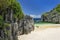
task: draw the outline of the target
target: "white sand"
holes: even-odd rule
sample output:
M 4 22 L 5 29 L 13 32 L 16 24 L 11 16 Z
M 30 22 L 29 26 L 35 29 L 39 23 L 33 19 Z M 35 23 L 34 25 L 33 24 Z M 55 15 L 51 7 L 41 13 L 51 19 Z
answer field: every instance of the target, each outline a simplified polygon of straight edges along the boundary
M 18 36 L 18 39 L 21 40 L 60 40 L 60 28 L 48 28 L 43 30 L 39 29 L 39 30 L 40 31 L 36 30 L 27 35 Z M 48 25 L 51 26 L 60 26 L 60 24 L 56 25 L 58 24 L 53 24 L 55 25 Z M 43 26 L 45 26 L 44 24 Z M 46 25 L 47 27 L 47 24 Z

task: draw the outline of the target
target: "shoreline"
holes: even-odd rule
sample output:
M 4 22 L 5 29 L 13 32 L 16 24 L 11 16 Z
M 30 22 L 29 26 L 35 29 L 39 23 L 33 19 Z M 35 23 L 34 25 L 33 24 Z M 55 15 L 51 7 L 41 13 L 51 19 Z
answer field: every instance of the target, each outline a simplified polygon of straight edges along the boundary
M 38 26 L 42 26 L 38 28 L 36 27 L 35 26 L 35 30 L 30 33 L 30 34 L 18 36 L 18 39 L 21 40 L 44 40 L 42 39 L 47 40 L 51 40 L 49 39 L 54 40 L 60 40 L 60 24 L 47 24 L 49 25 L 45 24 L 40 25 Z M 52 29 L 53 26 L 57 26 L 53 28 Z M 48 28 L 45 28 L 46 25 Z M 59 29 L 58 27 L 59 25 Z M 51 28 L 51 26 L 52 26 L 52 27 Z
M 36 30 L 37 27 L 37 29 L 41 29 L 52 28 L 58 28 L 59 27 L 60 29 L 60 24 L 36 24 L 34 25 Z

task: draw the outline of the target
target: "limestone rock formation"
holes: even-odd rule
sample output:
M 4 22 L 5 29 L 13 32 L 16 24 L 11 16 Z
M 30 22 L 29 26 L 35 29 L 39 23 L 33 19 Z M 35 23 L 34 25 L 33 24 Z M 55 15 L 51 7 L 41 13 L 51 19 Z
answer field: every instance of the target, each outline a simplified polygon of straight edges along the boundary
M 34 28 L 34 24 L 33 26 L 34 23 L 32 19 L 34 19 L 29 16 L 25 16 L 25 18 L 21 8 L 20 3 L 16 0 L 7 0 L 9 1 L 5 0 L 0 0 L 0 40 L 18 40 L 17 37 L 18 35 L 27 33 L 31 32 Z
M 48 22 L 56 23 L 60 23 L 60 10 L 59 12 L 60 8 L 59 10 L 60 6 L 60 3 L 58 6 L 49 12 L 44 13 L 41 17 L 41 21 Z
M 23 19 L 20 20 L 19 25 L 19 31 L 20 33 L 19 32 L 20 36 L 22 34 L 27 34 L 34 30 L 34 21 L 32 17 L 26 15 Z M 23 29 L 23 30 L 22 31 L 22 29 Z
M 27 34 L 34 30 L 34 22 L 32 17 L 28 16 L 26 16 L 22 19 L 18 21 L 16 18 L 14 22 L 13 15 L 12 14 L 14 13 L 9 14 L 11 15 L 7 14 L 7 18 L 5 17 L 4 17 L 6 20 L 5 24 L 4 22 L 3 25 L 5 28 L 0 28 L 0 40 L 18 40 L 17 37 L 18 35 Z M 12 15 L 12 20 L 11 18 Z M 8 18 L 8 17 L 9 17 L 10 18 Z

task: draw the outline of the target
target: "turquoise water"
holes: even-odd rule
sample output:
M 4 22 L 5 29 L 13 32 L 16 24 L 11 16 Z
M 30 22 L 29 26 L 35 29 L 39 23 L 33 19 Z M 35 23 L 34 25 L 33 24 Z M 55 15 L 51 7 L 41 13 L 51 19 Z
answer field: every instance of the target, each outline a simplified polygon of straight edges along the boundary
M 53 24 L 55 23 L 45 22 L 35 22 L 35 24 Z
M 35 23 L 34 26 L 37 26 L 47 24 L 53 24 L 55 23 L 43 22 L 37 22 L 39 23 Z

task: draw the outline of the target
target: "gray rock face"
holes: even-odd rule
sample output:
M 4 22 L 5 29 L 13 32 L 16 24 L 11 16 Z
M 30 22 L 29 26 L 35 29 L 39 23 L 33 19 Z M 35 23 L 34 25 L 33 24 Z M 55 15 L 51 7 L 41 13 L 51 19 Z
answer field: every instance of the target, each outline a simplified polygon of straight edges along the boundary
M 46 13 L 41 16 L 41 20 L 45 22 L 49 22 L 56 23 L 60 23 L 60 13 L 58 13 L 58 12 L 54 10 L 51 12 Z
M 18 35 L 27 34 L 34 30 L 34 23 L 33 18 L 29 16 L 25 16 L 23 19 L 19 20 L 19 23 L 17 19 L 16 18 L 14 22 L 13 15 L 13 13 L 9 13 L 5 15 L 4 18 L 6 18 L 5 21 L 4 25 L 5 24 L 6 24 L 5 26 L 4 28 L 0 28 L 0 40 L 18 40 L 17 37 Z M 7 24 L 5 23 L 7 23 L 9 24 Z
M 34 30 L 34 23 L 33 18 L 29 16 L 25 16 L 25 18 L 21 20 L 20 19 L 19 28 L 20 35 L 23 34 L 27 34 Z M 23 30 L 22 31 L 22 29 L 23 29 Z

